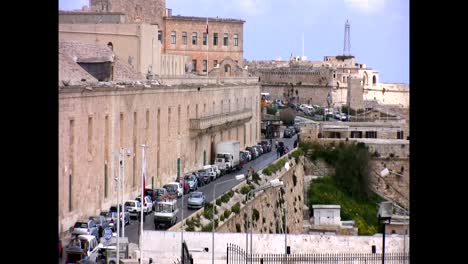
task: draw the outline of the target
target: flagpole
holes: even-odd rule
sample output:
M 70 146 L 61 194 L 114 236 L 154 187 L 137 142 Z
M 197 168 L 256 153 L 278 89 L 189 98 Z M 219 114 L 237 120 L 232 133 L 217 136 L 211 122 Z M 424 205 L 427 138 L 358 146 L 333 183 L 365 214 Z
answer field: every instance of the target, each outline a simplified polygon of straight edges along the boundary
M 141 145 L 142 149 L 142 181 L 141 196 L 141 200 L 140 229 L 139 245 L 140 247 L 140 263 L 143 263 L 142 256 L 142 242 L 143 226 L 143 222 L 144 200 L 144 190 L 145 188 L 144 183 L 146 175 L 146 165 L 145 148 L 148 147 L 144 144 Z
M 207 40 L 206 44 L 207 44 L 206 56 L 207 60 L 206 65 L 206 70 L 207 86 L 209 81 L 208 78 L 208 55 L 209 39 L 209 33 L 208 22 L 208 18 L 207 16 L 206 23 L 206 36 Z

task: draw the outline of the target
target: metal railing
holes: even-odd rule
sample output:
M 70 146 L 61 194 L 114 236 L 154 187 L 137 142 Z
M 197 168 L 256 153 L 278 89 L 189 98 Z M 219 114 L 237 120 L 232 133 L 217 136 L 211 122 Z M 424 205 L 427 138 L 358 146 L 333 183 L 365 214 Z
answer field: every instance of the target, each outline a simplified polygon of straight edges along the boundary
M 203 130 L 208 128 L 225 124 L 231 122 L 238 121 L 244 119 L 251 118 L 253 114 L 252 109 L 244 109 L 237 111 L 220 114 L 208 116 L 196 119 L 190 119 L 190 129 L 197 130 Z
M 332 263 L 337 264 L 344 263 L 361 264 L 359 263 L 373 264 L 373 263 L 377 264 L 382 263 L 382 253 L 309 253 L 287 254 L 250 254 L 247 256 L 244 249 L 234 244 L 227 244 L 227 264 L 231 263 L 234 264 L 251 264 L 256 263 L 260 264 L 273 263 L 315 263 L 319 264 Z M 405 253 L 385 253 L 385 263 L 392 264 L 409 263 L 409 254 Z

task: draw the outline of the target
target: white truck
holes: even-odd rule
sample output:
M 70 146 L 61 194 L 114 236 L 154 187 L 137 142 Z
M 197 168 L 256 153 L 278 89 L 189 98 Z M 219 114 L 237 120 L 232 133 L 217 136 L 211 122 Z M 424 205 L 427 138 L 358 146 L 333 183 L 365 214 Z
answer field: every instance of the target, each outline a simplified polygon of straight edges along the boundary
M 220 170 L 224 170 L 229 173 L 235 169 L 241 169 L 240 158 L 239 160 L 240 148 L 240 141 L 226 141 L 217 144 L 216 149 L 216 155 L 215 164 Z

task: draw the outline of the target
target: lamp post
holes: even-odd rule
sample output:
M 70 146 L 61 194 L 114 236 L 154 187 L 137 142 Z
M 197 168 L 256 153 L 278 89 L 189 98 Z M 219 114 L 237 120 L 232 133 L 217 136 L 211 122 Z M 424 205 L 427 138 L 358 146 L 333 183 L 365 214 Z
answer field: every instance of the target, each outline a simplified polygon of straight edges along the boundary
M 216 196 L 215 197 L 216 187 L 217 185 L 226 183 L 234 181 L 240 181 L 245 179 L 245 175 L 241 174 L 240 175 L 236 175 L 234 179 L 232 179 L 214 184 L 213 191 L 213 206 L 212 229 L 212 264 L 214 264 L 214 232 L 215 220 L 214 222 L 216 202 L 215 200 Z
M 382 202 L 380 205 L 378 213 L 378 219 L 383 225 L 382 245 L 382 264 L 386 263 L 385 262 L 385 235 L 386 231 L 385 230 L 385 225 L 388 223 L 385 221 L 391 222 L 391 219 L 393 211 L 393 203 L 391 202 Z
M 122 237 L 125 237 L 125 153 L 127 157 L 131 157 L 133 155 L 131 149 L 121 148 L 120 151 L 120 161 L 122 180 L 122 210 L 123 218 L 122 233 Z
M 117 181 L 116 187 L 117 191 L 117 248 L 116 263 L 119 264 L 119 260 L 120 254 L 119 249 L 120 251 L 120 245 L 119 241 L 120 233 L 120 223 L 121 219 L 120 214 L 120 208 L 119 204 L 120 198 L 119 200 L 120 186 L 121 168 L 122 160 L 122 156 L 120 151 L 118 157 L 119 162 L 119 166 L 118 175 L 115 179 L 115 181 Z
M 280 187 L 284 185 L 283 181 L 281 181 L 278 179 L 272 179 L 274 180 L 270 180 L 269 184 L 266 185 L 258 188 L 259 189 L 251 190 L 247 195 L 247 202 L 249 198 L 249 196 L 250 196 L 254 193 L 265 190 L 271 188 L 276 188 Z M 252 247 L 252 240 L 253 234 L 252 236 L 253 229 L 254 228 L 250 227 L 250 256 L 252 260 L 252 254 L 253 252 Z M 250 211 L 251 219 L 253 215 L 252 212 L 252 206 Z M 246 225 L 248 228 L 248 220 L 249 218 L 247 216 L 247 225 Z
M 380 173 L 380 176 L 383 177 L 388 176 L 390 174 L 394 174 L 401 177 L 405 177 L 402 174 L 396 173 L 392 171 L 388 170 L 388 168 L 384 168 Z M 404 253 L 406 253 L 406 240 L 407 230 L 405 230 L 404 239 Z M 407 210 L 398 206 L 397 206 L 400 210 L 404 211 L 405 215 L 409 216 L 409 210 Z M 409 222 L 408 224 L 408 229 L 409 227 Z

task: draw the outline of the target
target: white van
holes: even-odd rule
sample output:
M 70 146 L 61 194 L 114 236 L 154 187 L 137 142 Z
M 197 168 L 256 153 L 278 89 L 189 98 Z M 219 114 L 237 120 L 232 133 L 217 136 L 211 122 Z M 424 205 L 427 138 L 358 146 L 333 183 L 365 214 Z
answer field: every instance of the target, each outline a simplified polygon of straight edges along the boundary
M 209 176 L 210 176 L 212 180 L 217 179 L 219 177 L 220 173 L 220 171 L 218 174 L 217 167 L 216 165 L 206 165 L 202 167 L 204 168 L 203 169 L 207 171 Z
M 81 247 L 83 250 L 86 256 L 88 256 L 90 260 L 97 262 L 98 252 L 98 244 L 99 244 L 96 237 L 92 235 L 79 235 L 78 238 L 81 242 Z

